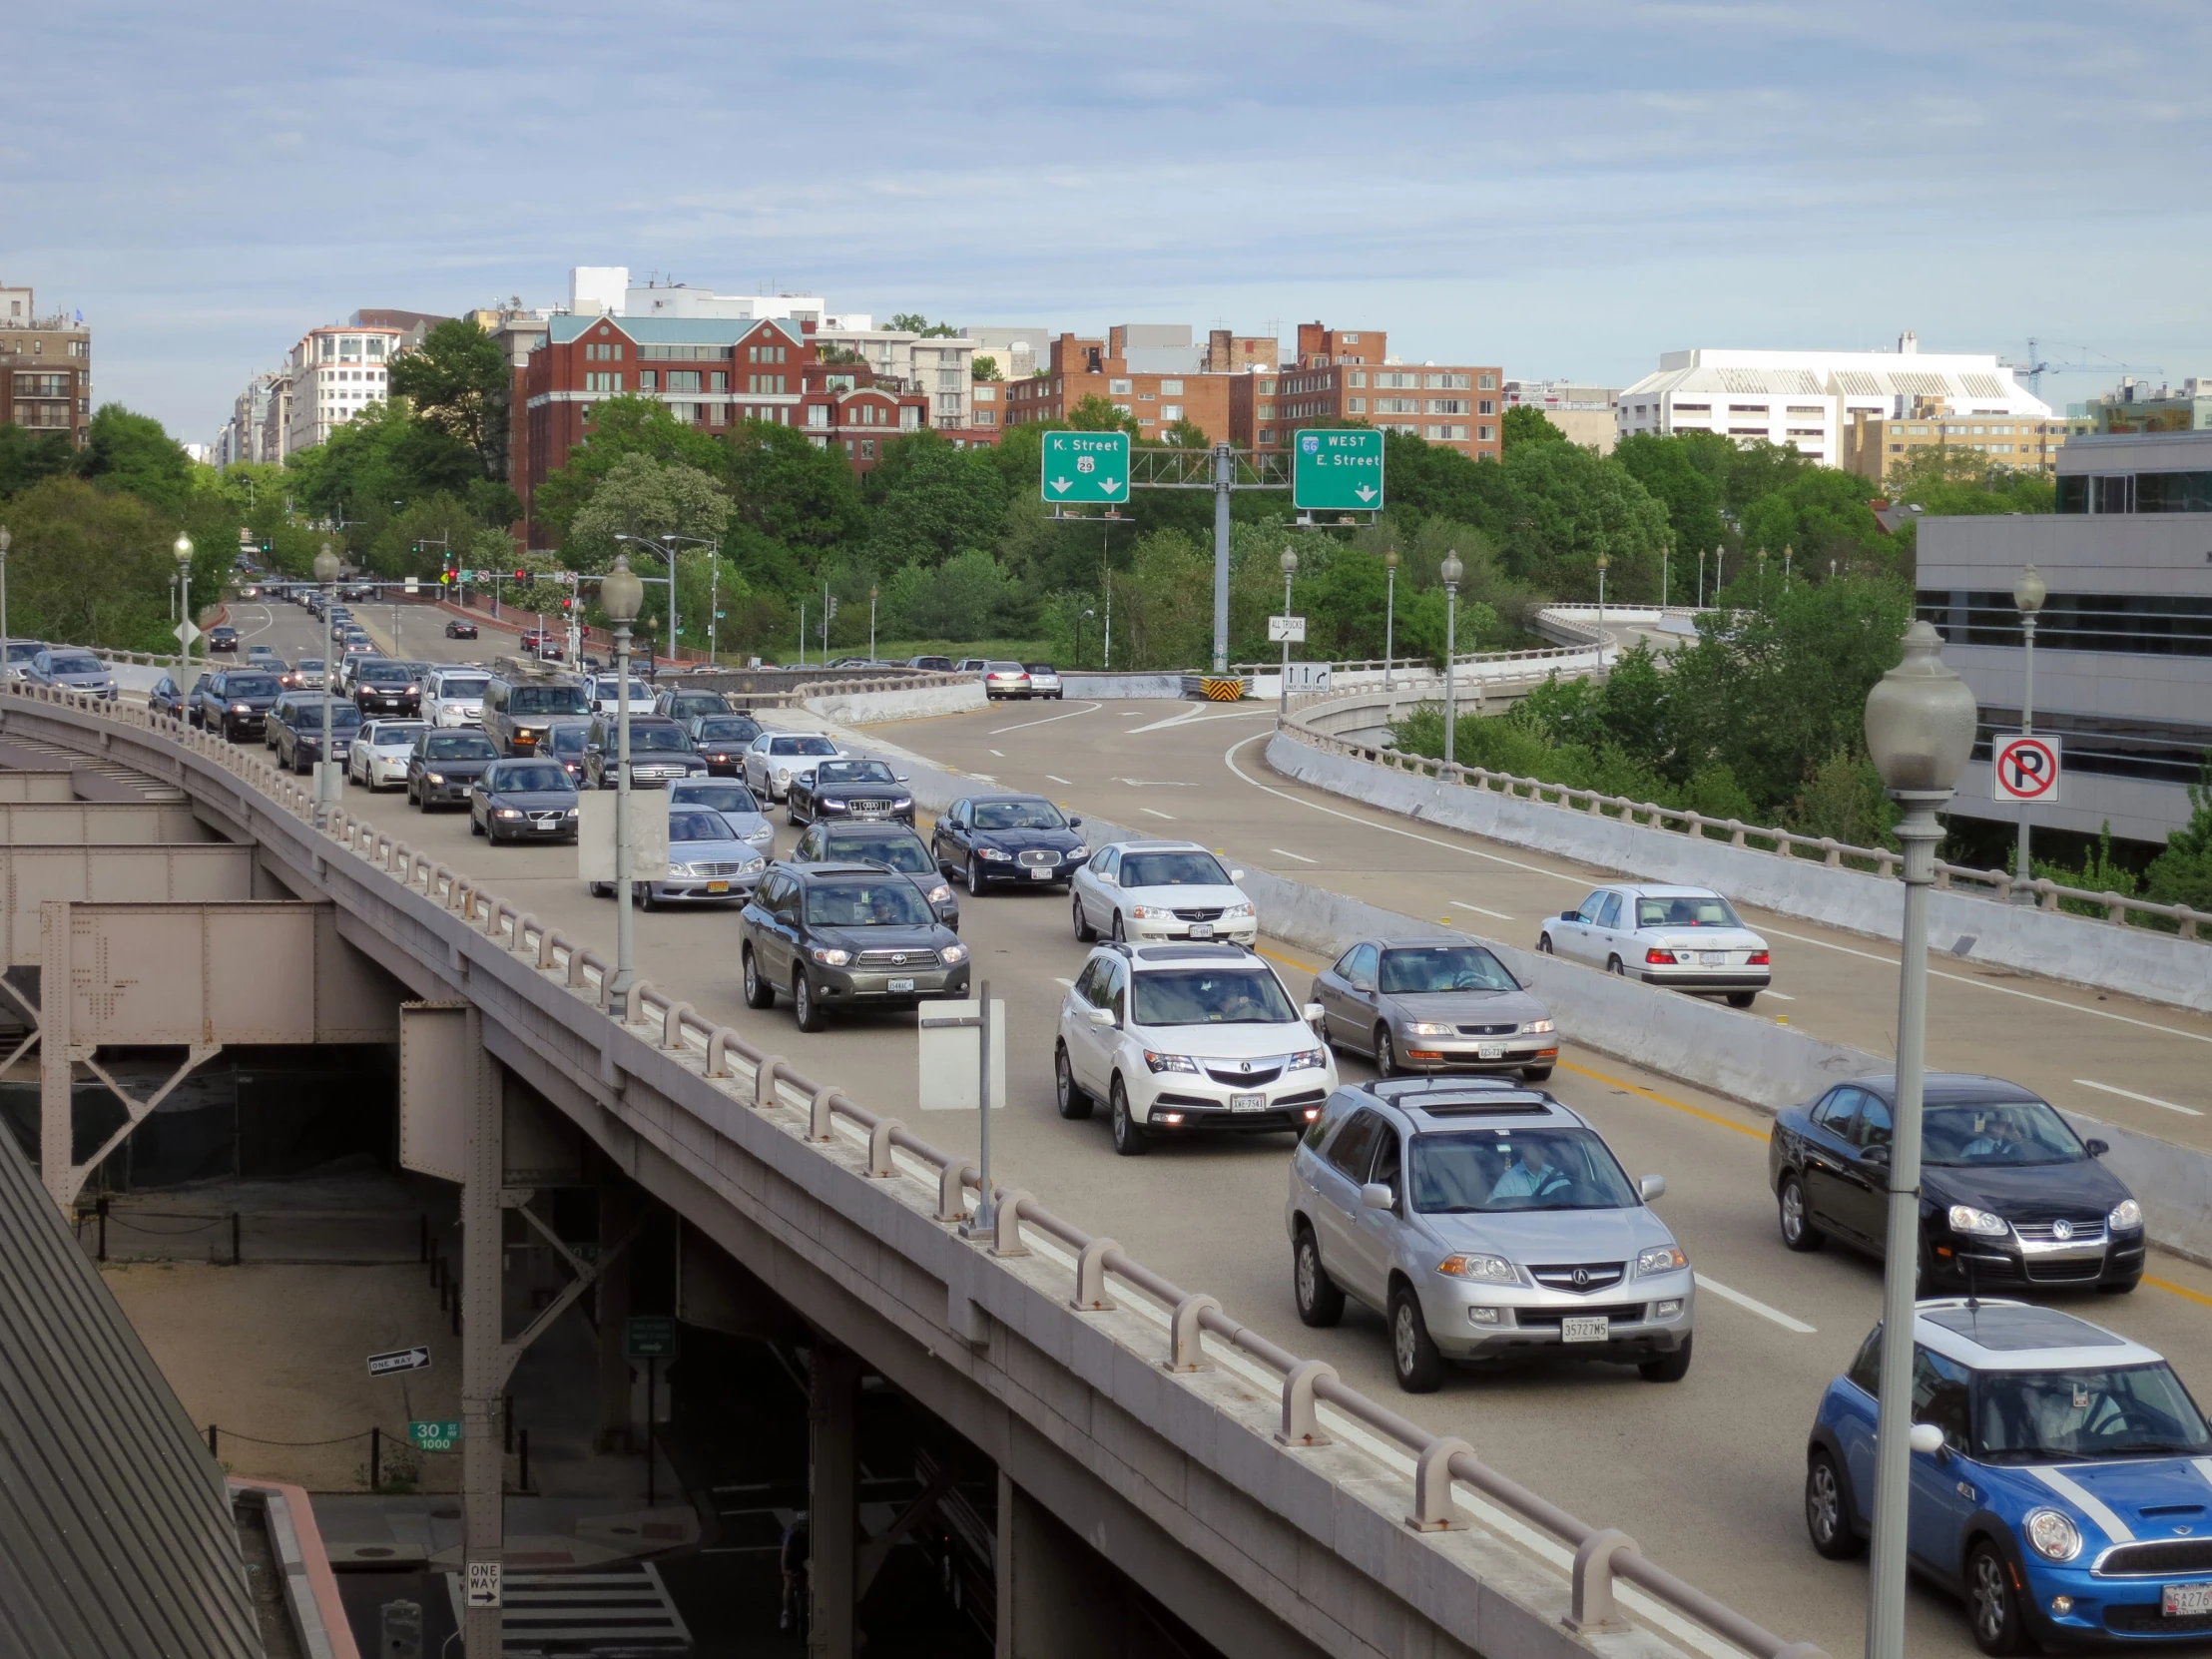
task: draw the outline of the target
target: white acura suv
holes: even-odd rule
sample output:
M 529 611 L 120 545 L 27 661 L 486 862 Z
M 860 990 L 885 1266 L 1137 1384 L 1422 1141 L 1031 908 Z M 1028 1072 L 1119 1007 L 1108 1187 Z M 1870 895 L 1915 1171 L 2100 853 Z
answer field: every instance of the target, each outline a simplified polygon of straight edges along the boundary
M 1320 1015 L 1318 1004 L 1300 1011 L 1269 964 L 1234 944 L 1098 945 L 1063 999 L 1054 1058 L 1058 1107 L 1063 1118 L 1086 1119 L 1098 1100 L 1109 1107 L 1113 1146 L 1124 1157 L 1146 1153 L 1151 1138 L 1215 1132 L 1303 1132 L 1319 1113 L 1338 1081 L 1334 1057 L 1309 1023 Z

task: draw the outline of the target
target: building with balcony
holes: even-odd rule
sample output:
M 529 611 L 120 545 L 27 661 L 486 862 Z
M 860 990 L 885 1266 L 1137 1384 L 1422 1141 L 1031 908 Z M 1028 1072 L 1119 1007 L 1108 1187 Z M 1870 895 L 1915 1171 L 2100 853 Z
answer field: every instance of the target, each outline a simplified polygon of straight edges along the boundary
M 383 402 L 388 393 L 388 364 L 397 354 L 407 330 L 393 325 L 346 324 L 311 328 L 290 351 L 285 367 L 289 375 L 288 412 L 283 441 L 284 455 L 317 445 L 370 404 Z
M 1285 449 L 1299 427 L 1358 421 L 1455 449 L 1473 459 L 1496 458 L 1501 454 L 1502 368 L 1492 365 L 1407 364 L 1389 354 L 1384 330 L 1336 330 L 1317 322 L 1299 325 L 1296 356 L 1272 373 L 1258 371 L 1231 376 L 1230 441 L 1240 447 L 1263 451 Z
M 33 287 L 0 285 L 0 418 L 39 434 L 64 434 L 80 448 L 88 439 L 93 400 L 91 329 L 78 313 L 39 314 Z
M 910 330 L 874 327 L 866 315 L 830 315 L 813 336 L 826 361 L 843 359 L 863 361 L 879 386 L 897 382 L 928 397 L 929 425 L 948 431 L 963 430 L 972 425 L 970 387 L 977 342 L 965 336 L 925 336 Z
M 1003 380 L 1032 378 L 1039 365 L 1048 362 L 1050 341 L 1058 336 L 1056 331 L 1043 326 L 990 324 L 961 327 L 960 337 L 973 342 L 975 357 L 989 357 Z

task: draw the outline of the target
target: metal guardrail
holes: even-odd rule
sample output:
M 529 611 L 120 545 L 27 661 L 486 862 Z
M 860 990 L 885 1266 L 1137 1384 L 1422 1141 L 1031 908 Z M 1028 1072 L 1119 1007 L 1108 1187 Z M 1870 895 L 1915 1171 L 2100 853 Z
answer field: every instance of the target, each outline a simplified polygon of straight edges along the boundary
M 1778 828 L 1748 826 L 1738 819 L 1718 820 L 1697 813 L 1520 776 L 1453 764 L 1383 746 L 1357 743 L 1313 729 L 1302 720 L 1329 705 L 1316 698 L 1277 728 L 1287 736 L 1320 751 L 1356 759 L 1392 770 L 1590 815 L 1619 818 L 1626 823 L 1725 840 L 1734 847 L 1811 860 L 1888 879 L 1897 877 L 1902 851 L 1858 846 L 1829 836 L 1810 836 Z M 2103 907 L 2103 920 L 2115 926 L 2144 926 L 2139 917 L 2171 921 L 2184 939 L 2209 939 L 2199 925 L 2212 922 L 2212 913 L 2139 899 L 2111 891 L 2095 892 L 2039 877 L 2025 884 L 2042 912 L 2058 912 L 2063 901 Z M 2009 903 L 2020 884 L 2010 871 L 1936 862 L 1936 888 Z
M 1279 1443 L 1288 1454 L 1330 1443 L 1317 1418 L 1317 1406 L 1330 1404 L 1396 1446 L 1415 1461 L 1404 1522 L 1418 1532 L 1462 1529 L 1452 1489 L 1460 1481 L 1574 1550 L 1568 1628 L 1590 1635 L 1621 1627 L 1614 1586 L 1622 1579 L 1757 1659 L 1828 1659 L 1815 1644 L 1787 1642 L 1646 1557 L 1629 1534 L 1585 1522 L 1482 1461 L 1463 1438 L 1431 1432 L 1341 1382 L 1332 1365 L 1299 1357 L 1231 1318 L 1213 1296 L 1189 1292 L 1133 1259 L 1114 1240 L 1089 1234 L 1053 1214 L 1030 1191 L 996 1186 L 997 1226 L 989 1254 L 1002 1258 L 1028 1255 L 1023 1232 L 1030 1228 L 1076 1254 L 1072 1306 L 1080 1312 L 1110 1311 L 1109 1278 L 1150 1300 L 1169 1316 L 1170 1344 L 1160 1363 L 1172 1373 L 1203 1370 L 1202 1337 L 1209 1336 L 1281 1377 Z M 981 1189 L 977 1164 L 919 1138 L 896 1119 L 861 1106 L 836 1086 L 808 1078 L 786 1057 L 755 1046 L 733 1027 L 707 1020 L 689 1003 L 638 979 L 618 1007 L 607 995 L 615 964 L 447 865 L 338 807 L 323 832 L 331 842 L 459 916 L 625 1027 L 658 1027 L 657 1048 L 702 1066 L 701 1076 L 756 1112 L 804 1112 L 806 1139 L 819 1145 L 838 1141 L 840 1119 L 865 1135 L 868 1177 L 923 1181 L 934 1188 L 936 1220 L 954 1225 L 968 1219 L 967 1191 Z M 44 687 L 8 686 L 16 699 L 52 704 L 164 738 L 209 760 L 309 824 L 316 810 L 311 792 L 253 753 L 149 710 Z M 785 1100 L 779 1084 L 805 1099 L 804 1106 Z M 905 1153 L 920 1171 L 902 1165 L 894 1153 Z

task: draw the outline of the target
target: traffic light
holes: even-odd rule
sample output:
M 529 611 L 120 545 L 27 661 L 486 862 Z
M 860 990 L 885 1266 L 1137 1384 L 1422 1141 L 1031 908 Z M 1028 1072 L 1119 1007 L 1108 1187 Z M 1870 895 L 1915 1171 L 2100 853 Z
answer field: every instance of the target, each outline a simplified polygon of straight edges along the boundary
M 514 579 L 518 584 L 526 582 L 529 578 L 529 573 L 524 569 L 517 568 L 514 572 Z
M 576 602 L 572 596 L 561 600 L 561 608 L 564 613 L 573 613 Z

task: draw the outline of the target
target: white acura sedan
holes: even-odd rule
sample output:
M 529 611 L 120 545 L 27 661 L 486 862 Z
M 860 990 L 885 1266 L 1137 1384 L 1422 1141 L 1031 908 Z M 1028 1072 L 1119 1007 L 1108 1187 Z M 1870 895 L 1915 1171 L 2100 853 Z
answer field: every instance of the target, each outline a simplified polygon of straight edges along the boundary
M 1544 922 L 1536 948 L 1655 985 L 1697 994 L 1724 994 L 1731 1006 L 1747 1009 L 1771 982 L 1771 957 L 1766 941 L 1743 924 L 1726 898 L 1708 888 L 1623 882 L 1597 887 L 1578 906 Z

